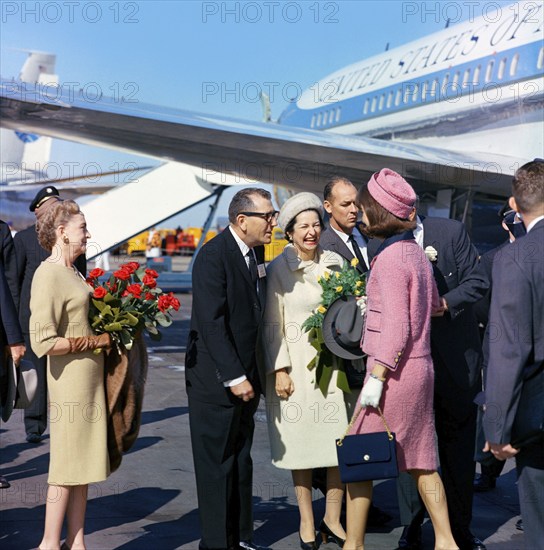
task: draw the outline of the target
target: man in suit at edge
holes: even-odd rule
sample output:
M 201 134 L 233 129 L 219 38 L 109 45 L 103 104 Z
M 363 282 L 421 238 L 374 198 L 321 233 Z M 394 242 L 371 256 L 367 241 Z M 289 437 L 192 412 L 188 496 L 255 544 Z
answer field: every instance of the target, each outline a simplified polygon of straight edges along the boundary
M 229 206 L 229 226 L 202 248 L 195 261 L 192 274 L 193 296 L 191 325 L 186 355 L 186 378 L 191 436 L 202 534 L 199 549 L 221 549 L 258 548 L 251 542 L 253 531 L 252 500 L 252 462 L 250 453 L 254 429 L 254 414 L 258 406 L 260 387 L 256 358 L 256 347 L 263 313 L 266 281 L 264 263 L 264 245 L 271 242 L 272 230 L 276 225 L 278 212 L 273 209 L 270 193 L 260 188 L 247 188 L 236 193 Z
M 536 159 L 520 167 L 514 176 L 510 206 L 519 213 L 528 233 L 504 249 L 500 257 L 495 260 L 492 273 L 494 289 L 491 297 L 490 326 L 495 336 L 489 336 L 489 355 L 486 380 L 486 411 L 484 415 L 484 429 L 487 441 L 484 450 L 490 450 L 495 457 L 501 460 L 516 456 L 519 498 L 524 527 L 525 548 L 530 549 L 544 548 L 544 438 L 517 449 L 512 446 L 512 427 L 520 402 L 520 393 L 524 380 L 531 378 L 533 384 L 538 384 L 542 400 L 544 397 L 544 280 L 544 160 Z
M 323 193 L 324 200 L 323 205 L 325 210 L 329 216 L 329 226 L 321 233 L 320 246 L 325 250 L 330 250 L 337 253 L 349 262 L 354 258 L 358 259 L 357 269 L 362 273 L 366 273 L 369 265 L 367 249 L 367 240 L 360 230 L 358 224 L 359 209 L 356 204 L 357 189 L 349 179 L 335 174 L 329 180 L 325 186 Z M 371 504 L 367 522 L 369 526 L 376 527 L 382 526 L 391 520 L 391 516 L 373 504 Z M 320 489 L 325 495 L 326 489 L 325 485 L 326 475 L 326 469 L 315 469 L 313 475 L 313 486 Z M 356 399 L 361 388 L 354 387 L 353 395 Z M 364 379 L 364 371 L 361 378 Z M 349 369 L 349 365 L 345 366 Z
M 2 235 L 0 242 L 0 398 L 0 411 L 5 404 L 8 394 L 9 376 L 8 372 L 7 355 L 10 354 L 15 365 L 18 365 L 25 352 L 25 348 L 23 336 L 18 322 L 16 309 L 11 291 L 5 273 L 4 255 L 5 247 L 12 248 L 11 238 L 11 233 L 8 227 L 4 222 L 0 222 L 0 231 Z M 11 484 L 2 476 L 0 476 L 0 489 L 9 488 Z M 10 409 L 2 410 L 2 420 L 7 421 L 11 413 Z M 8 232 L 5 240 L 3 233 L 6 228 Z
M 42 248 L 38 241 L 35 224 L 15 234 L 14 240 L 15 256 L 17 262 L 19 299 L 16 303 L 19 314 L 19 320 L 27 348 L 27 357 L 35 366 L 38 378 L 37 391 L 32 405 L 25 410 L 24 420 L 27 442 L 36 444 L 40 442 L 47 427 L 47 357 L 37 358 L 30 345 L 30 293 L 33 276 L 40 263 L 50 256 L 49 252 Z M 49 208 L 61 199 L 58 190 L 53 186 L 48 186 L 39 190 L 29 206 L 29 210 L 34 213 L 38 222 Z M 86 273 L 86 257 L 82 255 L 76 259 L 75 264 L 84 277 Z
M 481 388 L 481 370 L 482 350 L 478 326 L 472 307 L 485 293 L 490 284 L 480 268 L 478 252 L 472 244 L 462 222 L 450 219 L 418 216 L 414 235 L 417 243 L 430 255 L 437 254 L 432 263 L 434 275 L 441 298 L 444 314 L 433 318 L 431 328 L 431 351 L 435 374 L 434 408 L 441 473 L 445 489 L 452 532 L 460 550 L 485 550 L 484 543 L 470 532 L 472 514 L 473 484 L 475 470 L 474 453 L 477 407 L 473 401 L 475 396 Z M 425 511 L 413 479 L 404 473 L 398 477 L 397 486 L 401 523 L 404 527 L 397 548 L 415 550 L 421 548 L 421 526 Z M 373 257 L 380 243 L 376 238 L 368 242 L 369 258 Z

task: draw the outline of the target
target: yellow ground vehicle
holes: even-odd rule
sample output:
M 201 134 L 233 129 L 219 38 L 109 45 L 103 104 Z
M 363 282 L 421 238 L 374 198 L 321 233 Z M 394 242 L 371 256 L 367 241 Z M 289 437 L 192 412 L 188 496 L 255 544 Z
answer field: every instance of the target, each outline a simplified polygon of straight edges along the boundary
M 166 243 L 166 250 L 162 250 L 163 254 L 193 253 L 202 235 L 202 228 L 196 227 L 189 227 L 183 230 L 183 236 L 173 242 L 171 246 L 170 242 L 171 238 L 167 239 L 168 236 L 176 236 L 176 229 L 158 229 L 162 241 Z M 126 253 L 129 255 L 145 255 L 148 236 L 148 231 L 144 231 L 130 239 L 126 244 Z M 206 242 L 216 236 L 216 231 L 209 230 L 206 237 Z
M 270 262 L 276 257 L 281 254 L 284 248 L 288 243 L 288 242 L 285 238 L 284 232 L 278 227 L 275 227 L 272 232 L 272 239 L 270 244 L 265 244 L 265 262 Z
M 129 255 L 145 255 L 147 242 L 148 238 L 148 231 L 145 231 L 133 237 L 127 242 L 126 249 L 126 253 Z M 158 231 L 162 240 L 168 235 L 175 235 L 175 229 L 158 229 Z

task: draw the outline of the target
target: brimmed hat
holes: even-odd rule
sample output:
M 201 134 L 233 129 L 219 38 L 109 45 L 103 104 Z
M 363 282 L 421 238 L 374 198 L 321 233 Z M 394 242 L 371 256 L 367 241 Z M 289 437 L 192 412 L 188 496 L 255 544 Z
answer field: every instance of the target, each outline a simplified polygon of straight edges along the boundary
M 385 168 L 378 172 L 373 174 L 368 183 L 368 190 L 370 194 L 381 206 L 394 215 L 402 219 L 408 219 L 415 205 L 417 197 L 415 192 L 411 185 L 400 175 L 392 170 Z
M 29 206 L 29 211 L 33 212 L 46 200 L 52 197 L 59 197 L 59 191 L 53 186 L 48 186 L 41 189 L 36 195 Z
M 364 318 L 362 315 L 355 296 L 344 296 L 339 298 L 330 305 L 324 317 L 322 328 L 323 337 L 326 346 L 332 353 L 341 358 L 353 360 L 362 358 L 365 355 L 360 346 L 364 324 Z
M 20 360 L 19 367 L 16 367 L 11 356 L 6 359 L 6 369 L 7 387 L 5 397 L 2 402 L 2 410 L 1 417 L 3 422 L 7 422 L 11 416 L 12 412 L 14 408 L 28 408 L 34 399 L 37 387 L 37 375 L 35 367 L 30 361 L 23 359 Z
M 317 196 L 312 193 L 306 192 L 301 192 L 291 197 L 285 202 L 281 208 L 278 220 L 278 226 L 284 231 L 290 222 L 300 213 L 306 210 L 313 209 L 317 210 L 323 219 L 323 208 L 321 200 Z

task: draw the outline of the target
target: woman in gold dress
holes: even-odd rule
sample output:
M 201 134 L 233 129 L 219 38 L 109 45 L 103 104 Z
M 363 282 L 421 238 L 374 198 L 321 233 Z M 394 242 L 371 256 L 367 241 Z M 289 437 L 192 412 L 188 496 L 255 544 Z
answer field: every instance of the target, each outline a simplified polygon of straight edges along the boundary
M 107 415 L 104 387 L 104 367 L 103 354 L 96 350 L 110 348 L 110 338 L 108 334 L 93 336 L 88 320 L 89 298 L 91 288 L 73 265 L 75 259 L 85 252 L 87 241 L 90 237 L 84 216 L 74 201 L 60 201 L 47 211 L 37 228 L 40 245 L 52 253 L 36 270 L 32 283 L 30 307 L 31 311 L 30 327 L 33 333 L 31 345 L 37 357 L 48 355 L 48 369 L 47 376 L 50 404 L 50 459 L 44 536 L 39 546 L 41 550 L 59 550 L 63 521 L 67 518 L 67 537 L 62 549 L 84 549 L 84 523 L 87 499 L 88 484 L 105 480 L 110 475 L 107 447 Z

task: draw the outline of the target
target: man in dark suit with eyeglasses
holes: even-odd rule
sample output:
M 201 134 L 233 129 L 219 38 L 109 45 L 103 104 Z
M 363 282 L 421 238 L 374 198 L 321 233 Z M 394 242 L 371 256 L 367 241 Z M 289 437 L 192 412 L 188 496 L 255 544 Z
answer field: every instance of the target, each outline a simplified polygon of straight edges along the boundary
M 264 244 L 270 243 L 278 212 L 273 209 L 270 193 L 260 188 L 247 188 L 236 193 L 229 206 L 229 226 L 201 249 L 195 261 L 192 273 L 193 291 L 191 326 L 186 354 L 186 384 L 189 401 L 189 414 L 201 529 L 200 549 L 257 549 L 252 541 L 253 529 L 252 500 L 252 461 L 250 453 L 254 429 L 254 414 L 258 406 L 260 386 L 256 357 L 258 334 L 262 321 L 266 291 L 266 275 L 264 263 Z

